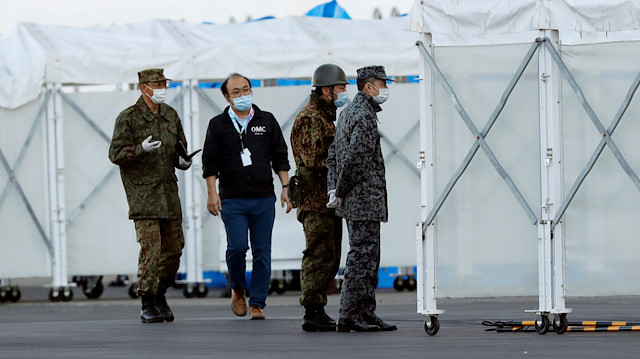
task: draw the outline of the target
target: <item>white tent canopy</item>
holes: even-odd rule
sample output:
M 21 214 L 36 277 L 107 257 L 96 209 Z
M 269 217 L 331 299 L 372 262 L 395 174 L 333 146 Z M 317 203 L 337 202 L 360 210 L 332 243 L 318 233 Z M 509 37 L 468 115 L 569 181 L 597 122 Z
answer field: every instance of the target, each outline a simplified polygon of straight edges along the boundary
M 103 27 L 75 28 L 25 23 L 18 24 L 0 38 L 0 107 L 16 108 L 36 98 L 44 83 L 82 84 L 112 84 L 137 82 L 136 72 L 143 68 L 164 67 L 166 75 L 175 80 L 194 79 L 223 79 L 232 72 L 239 72 L 251 78 L 261 79 L 284 78 L 308 78 L 319 64 L 331 62 L 340 64 L 348 74 L 355 75 L 355 69 L 371 62 L 371 52 L 377 52 L 376 61 L 386 66 L 388 73 L 397 76 L 416 75 L 418 62 L 413 44 L 416 36 L 403 30 L 406 20 L 402 18 L 382 20 L 348 20 L 311 17 L 290 17 L 240 24 L 214 25 L 198 25 L 166 20 L 157 20 L 143 23 Z
M 526 1 L 516 0 L 459 1 L 441 0 L 415 0 L 409 16 L 409 31 L 430 33 L 448 33 L 462 35 L 491 35 L 535 31 L 542 29 L 587 32 L 613 32 L 638 30 L 640 26 L 640 0 L 530 0 Z

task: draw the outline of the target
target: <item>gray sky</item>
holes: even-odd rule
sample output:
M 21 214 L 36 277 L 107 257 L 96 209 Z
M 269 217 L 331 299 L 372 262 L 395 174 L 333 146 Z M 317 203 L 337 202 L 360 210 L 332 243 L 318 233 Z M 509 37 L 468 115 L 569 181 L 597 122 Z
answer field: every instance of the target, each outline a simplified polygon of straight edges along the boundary
M 312 8 L 330 0 L 108 0 L 0 0 L 0 33 L 4 33 L 17 22 L 30 22 L 80 27 L 129 23 L 146 21 L 156 18 L 161 18 L 198 23 L 205 21 L 217 23 L 228 23 L 232 16 L 238 22 L 244 22 L 248 16 L 255 19 L 267 16 L 283 17 L 303 15 Z M 337 0 L 353 19 L 371 19 L 376 8 L 378 9 L 383 18 L 388 18 L 395 7 L 399 13 L 408 13 L 414 0 Z

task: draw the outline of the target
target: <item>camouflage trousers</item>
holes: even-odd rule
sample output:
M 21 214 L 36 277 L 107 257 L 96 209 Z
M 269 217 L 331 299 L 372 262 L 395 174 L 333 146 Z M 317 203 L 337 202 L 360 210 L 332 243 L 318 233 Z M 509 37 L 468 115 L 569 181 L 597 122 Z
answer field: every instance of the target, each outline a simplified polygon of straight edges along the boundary
M 140 296 L 147 294 L 155 294 L 159 291 L 163 292 L 175 281 L 175 277 L 180 263 L 180 259 L 184 245 L 184 239 L 181 219 L 174 220 L 166 219 L 143 219 L 134 221 L 136 232 L 137 240 L 140 245 L 140 249 L 138 261 L 138 287 L 137 294 Z
M 380 221 L 358 221 L 346 220 L 349 234 L 349 242 L 350 248 L 347 256 L 341 295 L 339 314 L 342 319 L 364 320 L 375 315 L 376 304 L 375 291 L 377 284 L 380 259 Z
M 302 295 L 299 300 L 301 305 L 306 306 L 318 304 L 323 306 L 327 304 L 327 290 L 338 271 L 340 262 L 342 234 L 342 218 L 333 215 L 309 211 L 298 211 L 298 219 L 303 225 L 306 242 L 306 248 L 303 252 L 301 268 L 301 283 Z

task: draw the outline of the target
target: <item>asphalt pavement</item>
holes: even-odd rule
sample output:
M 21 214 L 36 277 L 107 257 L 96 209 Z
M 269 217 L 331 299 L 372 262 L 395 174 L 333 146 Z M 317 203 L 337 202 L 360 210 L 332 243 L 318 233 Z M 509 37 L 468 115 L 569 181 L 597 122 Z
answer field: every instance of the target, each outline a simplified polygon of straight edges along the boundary
M 126 287 L 107 287 L 99 299 L 86 299 L 79 288 L 74 288 L 74 299 L 69 302 L 48 302 L 47 297 L 48 289 L 39 286 L 21 287 L 22 298 L 17 302 L 0 303 L 0 358 L 274 358 L 524 358 L 531 357 L 632 358 L 640 356 L 640 332 L 568 332 L 561 335 L 551 332 L 542 335 L 535 333 L 497 333 L 480 324 L 485 320 L 533 320 L 534 316 L 524 310 L 537 308 L 537 297 L 438 299 L 438 307 L 446 312 L 439 317 L 440 331 L 433 337 L 424 332 L 424 316 L 416 313 L 416 292 L 397 292 L 392 289 L 380 289 L 377 294 L 379 317 L 398 326 L 398 331 L 371 333 L 308 333 L 301 330 L 302 307 L 298 304 L 299 290 L 270 295 L 265 309 L 266 321 L 254 321 L 232 315 L 229 298 L 220 298 L 221 290 L 211 289 L 206 298 L 184 298 L 180 289 L 169 290 L 168 299 L 176 317 L 175 323 L 142 324 L 139 318 L 140 302 L 128 297 Z M 600 321 L 640 321 L 637 311 L 640 297 L 567 298 L 567 306 L 575 309 L 568 317 L 569 321 L 595 320 Z M 334 319 L 338 313 L 339 294 L 329 296 L 327 311 Z

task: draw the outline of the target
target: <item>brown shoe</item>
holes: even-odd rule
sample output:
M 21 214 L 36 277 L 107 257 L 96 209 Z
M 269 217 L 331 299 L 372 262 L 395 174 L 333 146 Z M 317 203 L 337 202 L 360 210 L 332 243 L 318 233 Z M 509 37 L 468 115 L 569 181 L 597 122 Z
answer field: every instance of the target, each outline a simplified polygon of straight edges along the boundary
M 265 318 L 264 312 L 260 306 L 252 305 L 250 308 L 250 319 L 253 320 L 264 320 Z
M 234 314 L 238 316 L 245 316 L 247 313 L 247 304 L 245 290 L 238 290 L 232 289 L 231 300 L 231 307 Z

